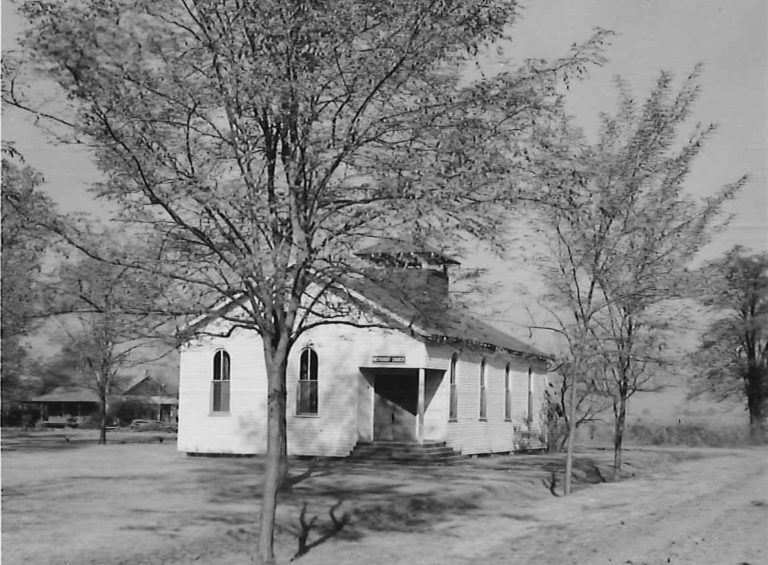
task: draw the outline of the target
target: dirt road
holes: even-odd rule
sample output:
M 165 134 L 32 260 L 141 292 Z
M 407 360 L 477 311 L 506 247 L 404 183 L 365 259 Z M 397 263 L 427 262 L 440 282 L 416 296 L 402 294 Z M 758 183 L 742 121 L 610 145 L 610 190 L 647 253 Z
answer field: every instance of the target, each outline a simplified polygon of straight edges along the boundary
M 586 564 L 591 565 L 614 564 L 643 565 L 669 564 L 712 565 L 768 565 L 768 459 L 764 450 L 725 450 L 717 456 L 682 462 L 646 478 L 590 487 L 569 497 L 541 500 L 522 508 L 502 508 L 503 502 L 483 507 L 482 514 L 467 520 L 455 519 L 437 526 L 431 533 L 383 536 L 366 541 L 364 550 L 341 542 L 321 547 L 301 560 L 305 565 L 366 563 L 375 564 L 416 562 L 423 564 L 461 565 L 473 563 L 497 563 L 543 565 Z

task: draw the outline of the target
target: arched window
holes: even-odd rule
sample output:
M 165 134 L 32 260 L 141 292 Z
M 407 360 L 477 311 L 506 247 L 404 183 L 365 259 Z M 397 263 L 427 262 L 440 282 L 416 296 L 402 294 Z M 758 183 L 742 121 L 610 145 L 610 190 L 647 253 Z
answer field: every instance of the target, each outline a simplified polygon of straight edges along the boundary
M 528 367 L 528 405 L 527 416 L 528 424 L 531 425 L 533 421 L 534 415 L 534 381 L 532 367 Z
M 456 421 L 457 417 L 457 368 L 458 354 L 454 353 L 451 358 L 449 373 L 450 396 L 449 413 L 449 420 Z
M 315 351 L 310 348 L 305 348 L 301 353 L 300 358 L 299 379 L 297 389 L 297 414 L 302 415 L 310 415 L 318 413 L 318 357 Z
M 485 358 L 483 358 L 480 365 L 480 393 L 479 416 L 479 420 L 487 420 L 487 377 L 486 373 L 487 369 L 487 364 Z
M 504 417 L 505 421 L 511 421 L 511 371 L 510 364 L 507 362 L 505 370 L 505 381 L 504 379 L 505 387 L 504 410 Z
M 212 399 L 211 408 L 212 412 L 229 412 L 230 408 L 230 356 L 225 350 L 219 350 L 214 353 L 213 364 L 212 393 Z

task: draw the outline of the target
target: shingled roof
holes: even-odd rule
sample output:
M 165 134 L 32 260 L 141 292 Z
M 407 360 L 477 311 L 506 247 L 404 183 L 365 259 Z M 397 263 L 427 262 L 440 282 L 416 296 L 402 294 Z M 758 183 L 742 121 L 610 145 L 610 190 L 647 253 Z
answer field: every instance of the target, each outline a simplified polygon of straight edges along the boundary
M 53 390 L 49 393 L 31 398 L 28 402 L 95 402 L 100 402 L 98 395 L 93 391 L 89 389 L 66 389 L 61 388 Z
M 438 343 L 454 342 L 494 349 L 503 349 L 516 355 L 536 357 L 543 360 L 550 358 L 547 354 L 520 340 L 480 320 L 462 308 L 450 303 L 450 301 L 419 304 L 402 295 L 382 286 L 379 281 L 366 278 L 353 281 L 348 285 L 371 303 L 378 314 L 384 316 L 397 329 L 406 330 L 426 341 Z
M 416 243 L 412 241 L 385 240 L 356 252 L 357 256 L 376 261 L 381 258 L 400 258 L 415 257 L 426 262 L 431 264 L 450 265 L 459 265 L 460 263 L 444 254 L 436 248 L 423 243 Z

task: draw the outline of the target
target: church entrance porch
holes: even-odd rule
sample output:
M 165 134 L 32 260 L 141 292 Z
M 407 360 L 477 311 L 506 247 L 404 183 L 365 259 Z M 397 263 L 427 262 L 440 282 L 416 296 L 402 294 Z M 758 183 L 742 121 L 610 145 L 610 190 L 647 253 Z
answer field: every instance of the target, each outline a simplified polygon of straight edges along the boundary
M 363 369 L 367 379 L 373 386 L 373 441 L 414 442 L 423 444 L 428 426 L 424 425 L 429 419 L 431 411 L 435 411 L 432 405 L 435 394 L 442 380 L 443 372 L 423 369 L 399 368 Z

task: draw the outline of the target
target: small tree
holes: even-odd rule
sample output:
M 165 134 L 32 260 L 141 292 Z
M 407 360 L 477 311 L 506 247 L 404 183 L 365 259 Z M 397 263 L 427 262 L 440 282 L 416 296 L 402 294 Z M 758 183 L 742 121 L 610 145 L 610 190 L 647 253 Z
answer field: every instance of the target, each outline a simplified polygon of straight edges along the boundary
M 602 359 L 605 388 L 614 401 L 614 478 L 620 477 L 622 445 L 629 398 L 637 392 L 656 389 L 652 379 L 659 369 L 672 361 L 663 345 L 674 328 L 676 311 L 669 303 L 685 295 L 689 278 L 685 268 L 690 260 L 711 238 L 718 226 L 724 202 L 734 197 L 746 179 L 727 185 L 712 197 L 699 201 L 688 196 L 682 191 L 692 163 L 715 126 L 699 128 L 678 147 L 678 128 L 688 119 L 698 91 L 697 68 L 676 92 L 671 74 L 662 71 L 652 92 L 640 108 L 624 83 L 619 80 L 619 112 L 614 116 L 603 114 L 598 143 L 590 146 L 581 141 L 576 159 L 571 148 L 563 152 L 566 157 L 545 180 L 553 200 L 542 209 L 543 231 L 557 242 L 552 281 L 555 298 L 575 314 L 575 333 L 568 331 L 577 344 L 587 343 Z M 570 131 L 565 139 L 572 145 L 575 135 Z
M 97 393 L 100 404 L 100 425 L 99 444 L 106 444 L 108 420 L 108 399 L 116 390 L 117 380 L 121 371 L 160 357 L 171 350 L 175 344 L 168 337 L 167 317 L 156 314 L 158 310 L 165 311 L 160 304 L 162 295 L 160 286 L 144 272 L 85 257 L 63 264 L 58 271 L 54 293 L 58 315 L 66 319 L 61 322 L 67 337 L 62 355 L 73 371 L 83 376 L 87 386 Z M 119 246 L 107 243 L 112 255 Z
M 697 273 L 697 279 L 703 282 L 698 287 L 700 300 L 713 311 L 716 318 L 704 333 L 700 347 L 693 356 L 696 372 L 691 383 L 693 394 L 707 394 L 717 399 L 736 398 L 745 399 L 749 416 L 751 438 L 755 441 L 765 441 L 768 436 L 768 253 L 749 255 L 743 248 L 736 246 L 719 259 L 710 262 Z
M 578 378 L 571 361 L 562 361 L 555 370 L 555 376 L 551 378 L 550 389 L 546 391 L 546 415 L 550 450 L 565 451 L 569 435 L 575 432 L 584 425 L 601 420 L 601 414 L 610 407 L 610 401 L 604 389 L 603 380 L 598 378 Z M 601 370 L 602 366 L 594 366 L 590 368 L 582 368 L 580 375 L 595 373 Z M 571 386 L 576 386 L 575 395 L 571 395 Z M 572 360 L 570 351 L 565 356 Z M 573 431 L 571 424 L 573 419 Z

